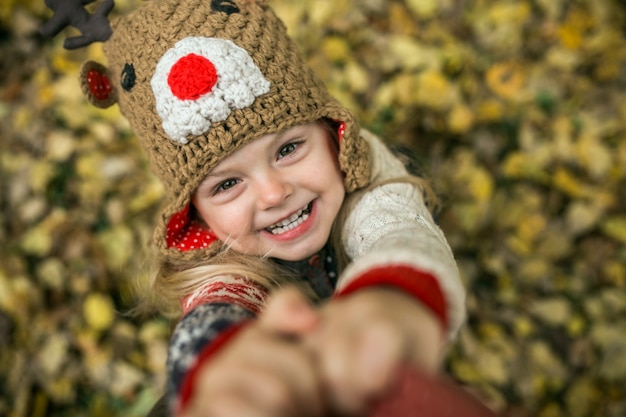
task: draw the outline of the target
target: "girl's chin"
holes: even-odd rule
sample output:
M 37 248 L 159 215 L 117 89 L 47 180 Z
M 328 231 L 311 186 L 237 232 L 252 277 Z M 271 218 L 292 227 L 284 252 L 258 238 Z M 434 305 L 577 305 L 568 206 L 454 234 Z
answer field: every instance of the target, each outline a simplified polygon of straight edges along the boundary
M 307 247 L 301 250 L 297 248 L 292 248 L 284 253 L 278 247 L 275 251 L 270 251 L 269 255 L 273 258 L 280 259 L 284 261 L 295 262 L 301 261 L 309 258 L 318 253 L 324 246 L 325 242 L 317 245 L 307 245 Z

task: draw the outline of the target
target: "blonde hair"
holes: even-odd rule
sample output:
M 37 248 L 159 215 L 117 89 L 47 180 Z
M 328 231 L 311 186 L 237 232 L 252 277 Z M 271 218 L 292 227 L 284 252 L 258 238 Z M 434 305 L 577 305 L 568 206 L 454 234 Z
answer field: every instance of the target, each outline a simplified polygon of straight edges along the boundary
M 204 262 L 179 261 L 171 262 L 161 259 L 154 270 L 150 271 L 148 282 L 140 283 L 143 288 L 139 311 L 144 312 L 157 310 L 166 316 L 173 317 L 179 316 L 181 312 L 181 300 L 208 282 L 219 279 L 225 276 L 240 276 L 254 281 L 270 291 L 282 286 L 290 284 L 302 287 L 303 292 L 312 296 L 312 292 L 269 258 L 242 254 L 236 252 L 229 248 L 227 248 Z

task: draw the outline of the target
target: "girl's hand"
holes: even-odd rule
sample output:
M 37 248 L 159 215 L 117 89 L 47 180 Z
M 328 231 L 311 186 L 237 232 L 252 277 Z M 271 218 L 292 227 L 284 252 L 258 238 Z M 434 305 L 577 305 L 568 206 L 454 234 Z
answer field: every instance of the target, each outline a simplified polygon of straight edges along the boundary
M 204 365 L 197 378 L 193 396 L 181 417 L 218 417 L 222 416 L 255 417 L 269 417 L 294 416 L 315 417 L 325 415 L 323 396 L 318 374 L 311 353 L 299 340 L 300 336 L 317 324 L 317 313 L 301 298 L 293 292 L 287 291 L 270 300 L 266 309 L 254 323 L 248 325 L 236 335 Z
M 445 341 L 444 330 L 440 321 L 429 309 L 410 296 L 392 288 L 364 289 L 342 298 L 331 300 L 322 310 L 320 323 L 308 337 L 306 343 L 315 353 L 327 397 L 333 410 L 341 415 L 351 415 L 365 412 L 373 401 L 391 388 L 399 365 L 409 364 L 429 373 L 435 373 L 440 368 Z

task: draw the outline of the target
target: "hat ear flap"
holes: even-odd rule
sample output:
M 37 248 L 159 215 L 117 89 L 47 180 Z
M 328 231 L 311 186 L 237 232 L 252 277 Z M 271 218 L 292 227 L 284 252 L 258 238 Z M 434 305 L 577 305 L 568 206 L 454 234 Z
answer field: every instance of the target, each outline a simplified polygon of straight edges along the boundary
M 99 108 L 106 108 L 117 102 L 117 92 L 107 73 L 107 68 L 103 65 L 93 61 L 87 61 L 82 64 L 80 72 L 80 82 L 82 90 L 88 101 L 93 105 Z

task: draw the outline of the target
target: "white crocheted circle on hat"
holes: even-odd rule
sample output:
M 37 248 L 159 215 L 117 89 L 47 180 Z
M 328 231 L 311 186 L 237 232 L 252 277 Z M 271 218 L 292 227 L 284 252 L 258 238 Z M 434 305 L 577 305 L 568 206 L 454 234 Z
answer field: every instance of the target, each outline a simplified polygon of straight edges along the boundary
M 151 86 L 156 99 L 156 109 L 163 122 L 163 128 L 172 141 L 183 144 L 188 143 L 187 136 L 192 135 L 197 136 L 209 131 L 212 123 L 224 121 L 234 109 L 242 109 L 251 105 L 257 97 L 268 92 L 271 84 L 263 75 L 246 50 L 229 40 L 203 37 L 189 37 L 179 41 L 165 53 L 158 63 L 151 81 Z

